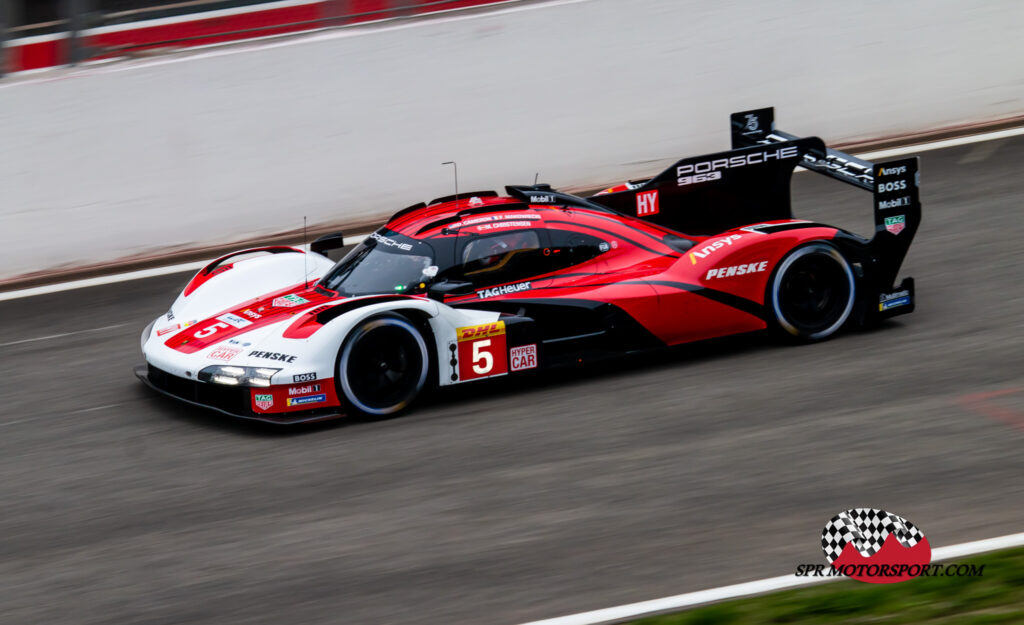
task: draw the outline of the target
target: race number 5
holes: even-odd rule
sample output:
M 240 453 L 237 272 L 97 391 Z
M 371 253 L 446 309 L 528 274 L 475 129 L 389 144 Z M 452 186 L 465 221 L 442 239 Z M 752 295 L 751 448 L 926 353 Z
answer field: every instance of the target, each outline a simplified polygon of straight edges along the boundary
M 498 321 L 493 323 L 457 328 L 458 348 L 458 377 L 463 381 L 499 375 L 508 374 L 507 346 L 504 322 Z
M 494 363 L 494 359 L 491 353 L 487 349 L 491 347 L 491 339 L 472 341 L 473 351 L 472 366 L 473 372 L 479 375 L 488 375 L 493 369 Z
M 201 330 L 196 331 L 194 335 L 197 338 L 204 338 L 216 333 L 220 329 L 226 329 L 230 327 L 229 325 L 223 322 L 217 322 Z

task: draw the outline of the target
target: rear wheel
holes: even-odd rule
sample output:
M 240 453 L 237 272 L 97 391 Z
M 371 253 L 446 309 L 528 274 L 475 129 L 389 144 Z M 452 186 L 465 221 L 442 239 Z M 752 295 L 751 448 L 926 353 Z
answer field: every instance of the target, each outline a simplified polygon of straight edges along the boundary
M 399 315 L 384 315 L 364 320 L 349 335 L 340 352 L 337 367 L 337 377 L 339 389 L 348 407 L 359 413 L 374 416 L 390 416 L 398 413 L 411 404 L 425 386 L 430 368 L 429 351 L 422 333 L 407 319 Z
M 848 319 L 854 306 L 855 284 L 853 273 L 847 261 L 836 248 L 826 242 L 816 242 L 798 248 L 785 257 L 778 267 L 769 286 L 769 298 L 777 326 L 785 333 L 799 340 L 810 341 L 822 340 L 834 334 Z

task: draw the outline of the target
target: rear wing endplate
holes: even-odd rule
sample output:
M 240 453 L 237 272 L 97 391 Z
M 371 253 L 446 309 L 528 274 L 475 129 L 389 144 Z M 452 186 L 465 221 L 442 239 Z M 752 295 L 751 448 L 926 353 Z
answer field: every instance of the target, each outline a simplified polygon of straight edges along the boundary
M 651 179 L 630 184 L 627 190 L 592 195 L 588 200 L 620 212 L 688 234 L 713 234 L 763 221 L 792 219 L 790 196 L 791 175 L 797 166 L 872 192 L 875 230 L 870 241 L 865 241 L 867 261 L 873 265 L 870 271 L 879 292 L 894 289 L 894 281 L 921 220 L 918 157 L 912 157 L 878 163 L 865 160 L 827 147 L 819 137 L 799 137 L 775 128 L 773 107 L 732 113 L 730 120 L 732 150 L 683 159 Z
M 883 289 L 892 284 L 919 226 L 921 219 L 919 158 L 915 156 L 878 163 L 871 162 L 828 147 L 823 144 L 803 153 L 799 165 L 806 169 L 872 192 L 875 229 L 870 246 L 876 261 L 879 281 Z M 794 135 L 775 128 L 773 107 L 735 113 L 730 116 L 732 145 L 734 149 L 781 144 L 800 140 Z

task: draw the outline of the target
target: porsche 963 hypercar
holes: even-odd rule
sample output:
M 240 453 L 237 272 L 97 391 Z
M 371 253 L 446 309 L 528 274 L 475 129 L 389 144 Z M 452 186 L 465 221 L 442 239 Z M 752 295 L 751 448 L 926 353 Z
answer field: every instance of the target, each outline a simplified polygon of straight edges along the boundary
M 167 312 L 144 329 L 141 342 L 146 364 L 135 371 L 141 380 L 162 393 L 235 416 L 286 424 L 356 414 L 389 416 L 407 408 L 426 388 L 461 384 L 768 328 L 800 341 L 823 341 L 848 324 L 867 325 L 914 310 L 914 280 L 896 281 L 897 273 L 920 222 L 917 157 L 876 164 L 827 148 L 819 137 L 797 137 L 776 129 L 770 107 L 731 115 L 732 150 L 681 160 L 654 178 L 620 185 L 584 198 L 539 185 L 506 187 L 506 196 L 485 190 L 441 198 L 402 209 L 334 264 L 326 253 L 343 245 L 342 235 L 321 237 L 309 249 L 279 246 L 243 250 L 215 259 L 193 277 Z M 875 232 L 868 239 L 835 227 L 791 218 L 789 180 L 797 166 L 872 192 Z

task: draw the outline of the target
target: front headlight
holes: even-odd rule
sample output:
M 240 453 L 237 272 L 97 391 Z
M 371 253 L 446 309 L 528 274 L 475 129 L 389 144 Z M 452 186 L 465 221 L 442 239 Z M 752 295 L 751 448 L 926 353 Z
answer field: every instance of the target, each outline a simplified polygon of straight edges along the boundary
M 225 365 L 214 365 L 202 369 L 197 376 L 200 381 L 225 385 L 261 387 L 269 387 L 272 376 L 281 370 L 277 368 L 253 367 L 248 367 Z

